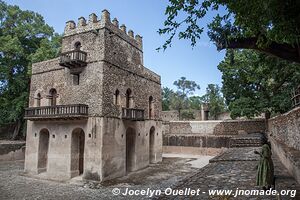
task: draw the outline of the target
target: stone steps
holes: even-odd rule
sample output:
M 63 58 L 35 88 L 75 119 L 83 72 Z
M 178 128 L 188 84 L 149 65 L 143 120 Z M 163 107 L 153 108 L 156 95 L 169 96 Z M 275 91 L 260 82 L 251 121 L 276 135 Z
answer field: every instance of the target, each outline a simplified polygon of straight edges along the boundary
M 234 137 L 230 139 L 230 148 L 247 147 L 258 147 L 262 146 L 262 141 L 261 137 Z

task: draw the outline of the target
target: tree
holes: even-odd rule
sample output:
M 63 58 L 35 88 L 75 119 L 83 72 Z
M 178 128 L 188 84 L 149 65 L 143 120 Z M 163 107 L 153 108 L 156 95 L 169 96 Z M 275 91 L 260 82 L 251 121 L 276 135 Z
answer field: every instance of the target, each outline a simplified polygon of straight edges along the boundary
M 192 109 L 199 110 L 201 109 L 202 99 L 200 96 L 193 96 L 189 97 L 189 108 Z
M 173 109 L 177 110 L 179 114 L 179 118 L 181 118 L 181 110 L 187 108 L 188 106 L 188 95 L 192 95 L 195 90 L 196 92 L 196 89 L 200 89 L 200 86 L 194 81 L 187 80 L 185 77 L 181 77 L 181 78 L 173 83 L 176 87 L 177 85 L 177 91 L 172 93 L 171 97 L 170 106 Z
M 208 103 L 209 105 L 209 112 L 210 116 L 214 119 L 217 119 L 218 114 L 219 114 L 225 111 L 226 107 L 224 100 L 224 99 L 221 94 L 221 90 L 219 86 L 215 84 L 209 84 L 206 89 L 206 94 L 201 97 L 203 103 Z
M 185 97 L 189 96 L 187 95 L 192 95 L 196 90 L 197 88 L 199 91 L 200 87 L 195 81 L 193 81 L 187 80 L 186 77 L 182 77 L 178 80 L 173 82 L 175 83 L 173 83 L 176 87 L 177 85 L 177 91 Z
M 240 0 L 169 0 L 169 4 L 165 11 L 167 18 L 164 23 L 164 28 L 158 30 L 159 34 L 166 34 L 170 35 L 162 47 L 164 49 L 171 45 L 174 36 L 178 35 L 179 39 L 187 39 L 191 41 L 191 45 L 195 46 L 197 41 L 200 37 L 204 30 L 204 27 L 200 25 L 202 20 L 207 14 L 210 9 L 212 14 L 216 13 L 211 23 L 207 24 L 209 29 L 208 34 L 210 38 L 216 45 L 218 50 L 227 49 L 253 49 L 290 61 L 300 63 L 300 22 L 300 1 L 296 0 L 254 0 L 250 1 Z
M 60 48 L 60 36 L 54 33 L 53 28 L 46 24 L 42 16 L 36 13 L 29 11 L 23 11 L 17 6 L 8 5 L 0 0 L 0 81 L 0 124 L 12 122 L 16 123 L 15 136 L 18 134 L 23 122 L 24 110 L 28 103 L 28 99 L 30 78 L 30 67 L 33 61 L 34 62 L 45 60 L 57 56 Z
M 179 115 L 179 119 L 181 119 L 181 111 L 184 109 L 188 108 L 188 102 L 186 97 L 181 93 L 177 91 L 177 92 L 172 93 L 171 98 L 170 104 L 170 108 L 174 110 L 177 110 Z
M 171 99 L 172 95 L 174 92 L 173 90 L 167 87 L 163 87 L 162 92 L 162 110 L 165 111 L 170 110 Z
M 252 50 L 229 50 L 226 55 L 225 60 L 220 63 L 218 67 L 222 73 L 223 85 L 223 93 L 230 110 L 232 118 L 244 116 L 249 118 L 265 113 L 268 119 L 272 113 L 283 113 L 287 111 L 291 108 L 291 96 L 290 96 L 292 88 L 298 84 L 300 79 L 300 65 L 295 63 L 291 63 L 278 58 L 269 56 Z

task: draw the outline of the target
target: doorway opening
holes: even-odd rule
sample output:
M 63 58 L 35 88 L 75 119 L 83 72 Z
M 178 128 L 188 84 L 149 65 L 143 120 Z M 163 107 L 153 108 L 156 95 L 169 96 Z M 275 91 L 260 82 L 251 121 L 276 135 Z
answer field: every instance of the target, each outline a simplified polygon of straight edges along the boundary
M 76 174 L 80 175 L 83 174 L 84 170 L 84 153 L 85 139 L 85 135 L 84 131 L 80 128 L 75 128 L 72 133 L 71 148 L 71 171 L 73 172 L 77 171 L 78 173 Z
M 154 142 L 155 136 L 155 128 L 153 125 L 150 130 L 149 139 L 149 163 L 153 163 L 155 160 Z
M 136 136 L 135 130 L 132 128 L 128 128 L 126 132 L 126 172 L 130 172 L 134 170 L 135 164 L 135 158 L 136 154 L 135 150 Z
M 38 173 L 47 171 L 48 156 L 49 142 L 49 133 L 48 129 L 42 129 L 40 132 L 39 138 L 38 155 Z

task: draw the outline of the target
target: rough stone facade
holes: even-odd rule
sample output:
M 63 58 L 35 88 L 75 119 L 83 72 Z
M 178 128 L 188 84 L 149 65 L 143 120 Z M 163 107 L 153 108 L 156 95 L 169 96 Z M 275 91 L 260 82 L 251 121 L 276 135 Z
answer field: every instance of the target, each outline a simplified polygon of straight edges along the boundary
M 300 151 L 300 107 L 298 107 L 286 113 L 273 118 L 269 119 L 268 123 L 268 127 L 269 133 L 275 139 L 286 144 L 288 146 L 296 149 Z
M 264 119 L 254 119 L 250 120 L 228 120 L 220 122 L 214 129 L 214 135 L 236 135 L 241 134 L 260 133 L 264 133 L 266 130 L 266 123 Z
M 279 158 L 283 164 L 288 170 L 290 174 L 292 174 L 300 184 L 300 107 L 298 107 L 286 113 L 273 118 L 269 119 L 268 124 L 268 136 L 272 146 L 272 150 Z
M 32 73 L 29 104 L 29 108 L 52 106 L 53 97 L 49 94 L 54 88 L 57 93 L 55 99 L 57 106 L 62 105 L 84 104 L 88 106 L 88 115 L 84 118 L 76 118 L 67 116 L 62 119 L 53 119 L 41 118 L 33 120 L 29 118 L 27 125 L 27 143 L 25 163 L 25 172 L 32 174 L 45 173 L 47 178 L 62 180 L 68 179 L 83 174 L 83 178 L 102 181 L 126 175 L 129 171 L 134 171 L 148 166 L 149 163 L 156 163 L 162 160 L 161 99 L 161 91 L 160 76 L 143 66 L 142 37 L 138 35 L 134 37 L 131 29 L 127 34 L 125 24 L 119 28 L 117 19 L 110 21 L 110 13 L 103 9 L 100 21 L 95 14 L 90 14 L 88 22 L 81 16 L 77 25 L 72 21 L 67 22 L 62 42 L 62 54 L 72 51 L 80 44 L 80 50 L 87 53 L 86 60 L 87 64 L 79 74 L 72 74 L 70 68 L 61 66 L 59 58 L 33 64 Z M 143 119 L 124 118 L 123 108 L 130 109 L 139 109 L 143 111 Z

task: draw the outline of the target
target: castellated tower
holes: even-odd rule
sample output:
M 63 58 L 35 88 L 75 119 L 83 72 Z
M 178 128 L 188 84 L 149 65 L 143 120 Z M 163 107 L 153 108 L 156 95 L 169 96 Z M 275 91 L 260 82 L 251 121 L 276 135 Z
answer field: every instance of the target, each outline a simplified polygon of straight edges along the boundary
M 33 64 L 30 91 L 29 106 L 25 111 L 25 119 L 27 119 L 27 130 L 25 168 L 25 173 L 45 178 L 60 180 L 66 180 L 78 176 L 88 179 L 102 181 L 126 175 L 126 173 L 147 167 L 149 163 L 155 163 L 162 160 L 161 102 L 161 85 L 160 76 L 143 66 L 143 50 L 142 37 L 134 34 L 132 30 L 127 31 L 125 25 L 120 25 L 117 19 L 110 20 L 110 13 L 103 9 L 100 21 L 95 14 L 91 14 L 88 20 L 80 16 L 77 23 L 73 21 L 67 21 L 62 42 L 62 48 L 60 57 L 50 60 Z

